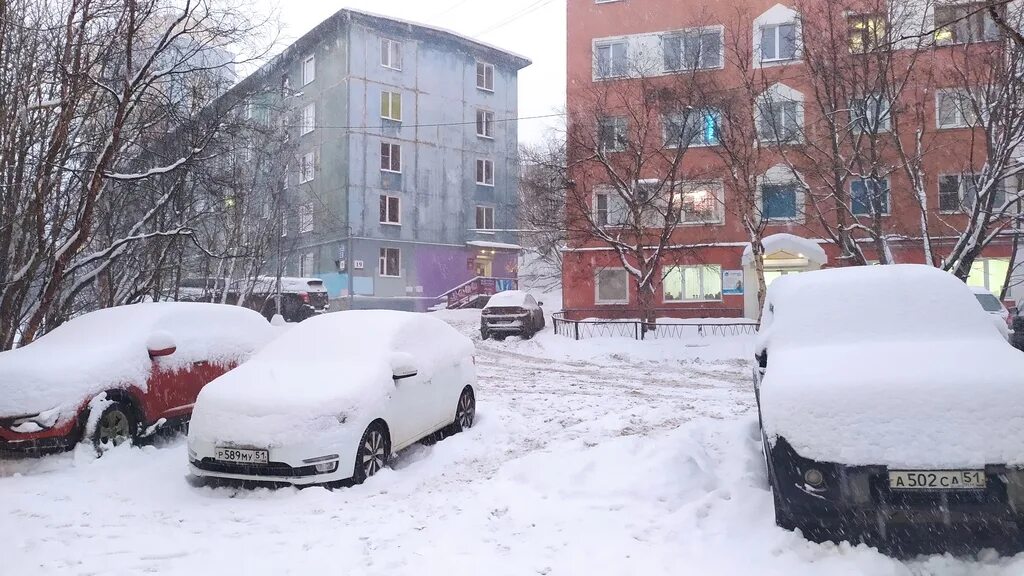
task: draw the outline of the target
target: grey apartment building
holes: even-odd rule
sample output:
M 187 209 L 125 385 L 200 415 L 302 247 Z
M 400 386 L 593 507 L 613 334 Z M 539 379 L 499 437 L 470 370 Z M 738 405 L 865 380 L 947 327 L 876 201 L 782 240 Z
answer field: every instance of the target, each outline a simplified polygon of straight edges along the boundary
M 480 276 L 507 287 L 517 274 L 516 202 L 518 183 L 517 152 L 517 74 L 530 60 L 445 30 L 348 9 L 341 10 L 295 42 L 243 83 L 274 83 L 280 86 L 293 157 L 279 193 L 286 204 L 281 230 L 288 247 L 281 256 L 286 275 L 322 277 L 336 308 L 385 308 L 421 310 L 433 305 L 442 294 Z

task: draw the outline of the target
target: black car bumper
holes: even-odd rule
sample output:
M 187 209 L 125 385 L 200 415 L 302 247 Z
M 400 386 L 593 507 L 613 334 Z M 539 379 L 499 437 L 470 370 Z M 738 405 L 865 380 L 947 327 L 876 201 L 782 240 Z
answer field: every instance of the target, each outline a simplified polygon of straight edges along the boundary
M 16 440 L 12 441 L 0 439 L 0 458 L 30 458 L 67 452 L 73 448 L 77 442 L 77 436 L 73 435 L 40 438 L 29 440 Z

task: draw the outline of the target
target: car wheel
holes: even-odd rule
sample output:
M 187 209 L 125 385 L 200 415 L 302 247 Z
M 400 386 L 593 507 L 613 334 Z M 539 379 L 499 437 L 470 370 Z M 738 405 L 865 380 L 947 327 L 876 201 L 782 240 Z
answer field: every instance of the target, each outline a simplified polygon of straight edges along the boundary
M 473 426 L 475 419 L 475 396 L 471 387 L 467 386 L 462 392 L 458 401 L 455 420 L 453 424 L 453 429 L 455 433 L 461 432 Z
M 360 484 L 386 466 L 390 457 L 390 439 L 386 428 L 379 422 L 373 422 L 362 435 L 356 457 L 353 479 L 356 484 Z
M 124 402 L 113 402 L 105 407 L 97 420 L 91 440 L 97 451 L 103 452 L 113 447 L 118 446 L 127 441 L 132 441 L 136 438 L 138 430 L 138 423 L 131 407 Z
M 489 333 L 486 329 L 482 328 L 481 328 L 480 332 L 482 341 L 483 340 L 487 340 L 489 337 Z
M 494 340 L 499 341 L 504 341 L 507 335 L 504 333 L 498 333 L 493 336 Z

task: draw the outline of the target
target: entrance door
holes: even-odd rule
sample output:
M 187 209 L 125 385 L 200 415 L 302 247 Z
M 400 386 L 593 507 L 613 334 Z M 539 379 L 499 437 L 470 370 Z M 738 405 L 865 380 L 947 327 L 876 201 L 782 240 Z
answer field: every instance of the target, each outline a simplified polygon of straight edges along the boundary
M 483 259 L 477 258 L 475 262 L 475 275 L 481 277 L 492 277 L 493 263 L 490 259 Z
M 764 272 L 765 282 L 766 286 L 770 286 L 777 278 L 790 274 L 795 274 L 800 272 L 800 270 L 774 269 L 765 269 Z

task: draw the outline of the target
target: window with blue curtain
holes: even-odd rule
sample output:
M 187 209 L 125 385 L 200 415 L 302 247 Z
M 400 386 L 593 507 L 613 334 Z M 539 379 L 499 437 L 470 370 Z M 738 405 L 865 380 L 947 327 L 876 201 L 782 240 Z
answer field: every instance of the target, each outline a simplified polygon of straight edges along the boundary
M 872 202 L 878 202 L 879 214 L 889 214 L 889 187 L 886 179 L 860 179 L 851 181 L 851 207 L 854 215 L 869 215 L 873 213 Z
M 797 217 L 797 184 L 766 184 L 762 186 L 762 211 L 764 219 L 791 219 Z

